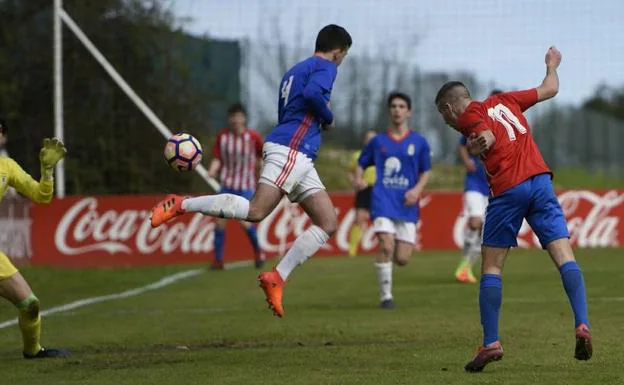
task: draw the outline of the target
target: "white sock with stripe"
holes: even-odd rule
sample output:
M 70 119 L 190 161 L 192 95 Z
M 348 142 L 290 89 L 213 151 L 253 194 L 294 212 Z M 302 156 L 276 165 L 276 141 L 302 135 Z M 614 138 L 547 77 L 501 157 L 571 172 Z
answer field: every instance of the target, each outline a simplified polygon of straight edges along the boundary
M 391 300 L 393 299 L 392 292 L 392 276 L 393 262 L 376 262 L 375 264 L 379 286 L 380 301 Z
M 189 198 L 182 200 L 182 209 L 186 212 L 198 212 L 209 216 L 241 220 L 246 220 L 249 213 L 250 202 L 243 197 L 231 194 L 220 194 L 216 195 L 212 195 Z
M 474 230 L 466 227 L 464 231 L 464 254 L 471 268 L 481 254 L 481 235 L 480 237 L 481 229 Z
M 320 227 L 313 225 L 298 237 L 286 254 L 280 261 L 276 267 L 276 270 L 284 281 L 286 281 L 291 272 L 298 266 L 302 264 L 322 247 L 329 240 L 329 235 L 323 230 Z

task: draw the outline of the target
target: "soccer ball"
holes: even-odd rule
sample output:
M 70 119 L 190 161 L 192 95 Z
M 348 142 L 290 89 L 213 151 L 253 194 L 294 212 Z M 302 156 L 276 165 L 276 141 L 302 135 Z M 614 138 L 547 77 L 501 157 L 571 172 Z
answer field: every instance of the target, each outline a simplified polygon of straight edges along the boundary
M 198 140 L 189 134 L 184 133 L 180 133 L 170 137 L 165 145 L 164 154 L 167 163 L 174 169 L 181 172 L 190 171 L 194 169 L 200 162 L 202 158 L 202 149 Z

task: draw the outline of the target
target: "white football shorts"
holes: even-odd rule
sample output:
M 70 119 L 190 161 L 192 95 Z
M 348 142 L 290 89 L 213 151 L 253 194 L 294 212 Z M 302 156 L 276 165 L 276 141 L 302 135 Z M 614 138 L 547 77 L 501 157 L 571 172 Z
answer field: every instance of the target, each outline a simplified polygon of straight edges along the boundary
M 416 244 L 416 223 L 390 219 L 385 217 L 379 217 L 374 220 L 374 233 L 387 233 L 394 234 L 396 240 L 402 241 L 413 244 Z
M 484 218 L 486 210 L 488 203 L 488 196 L 476 191 L 466 191 L 464 194 L 464 214 L 468 217 L 475 217 Z
M 314 193 L 325 189 L 315 168 L 312 160 L 304 154 L 287 146 L 270 142 L 266 142 L 263 146 L 263 167 L 260 174 L 259 182 L 277 187 L 285 193 L 291 202 L 300 202 Z

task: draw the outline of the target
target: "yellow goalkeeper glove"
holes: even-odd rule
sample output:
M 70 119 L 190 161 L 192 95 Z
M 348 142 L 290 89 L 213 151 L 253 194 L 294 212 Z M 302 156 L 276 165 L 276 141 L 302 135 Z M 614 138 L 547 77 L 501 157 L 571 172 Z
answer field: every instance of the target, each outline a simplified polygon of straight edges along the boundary
M 62 141 L 56 138 L 51 139 L 45 138 L 43 142 L 43 146 L 40 152 L 40 162 L 42 178 L 48 180 L 52 179 L 55 165 L 64 157 L 67 151 Z

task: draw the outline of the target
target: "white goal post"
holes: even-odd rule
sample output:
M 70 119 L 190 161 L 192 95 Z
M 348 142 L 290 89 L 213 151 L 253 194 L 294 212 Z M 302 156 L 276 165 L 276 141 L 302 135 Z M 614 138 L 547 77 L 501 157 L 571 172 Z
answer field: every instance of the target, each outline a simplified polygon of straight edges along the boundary
M 64 139 L 63 104 L 63 82 L 62 59 L 62 24 L 64 23 L 68 28 L 90 53 L 94 58 L 128 97 L 165 138 L 169 138 L 173 134 L 169 129 L 136 93 L 84 33 L 72 18 L 62 7 L 62 0 L 54 0 L 53 24 L 54 32 L 54 106 L 55 136 L 61 140 Z M 56 196 L 62 199 L 65 195 L 65 177 L 64 162 L 60 161 L 57 166 L 56 173 Z M 216 180 L 208 175 L 208 171 L 200 163 L 195 169 L 215 192 L 219 192 L 220 186 Z

